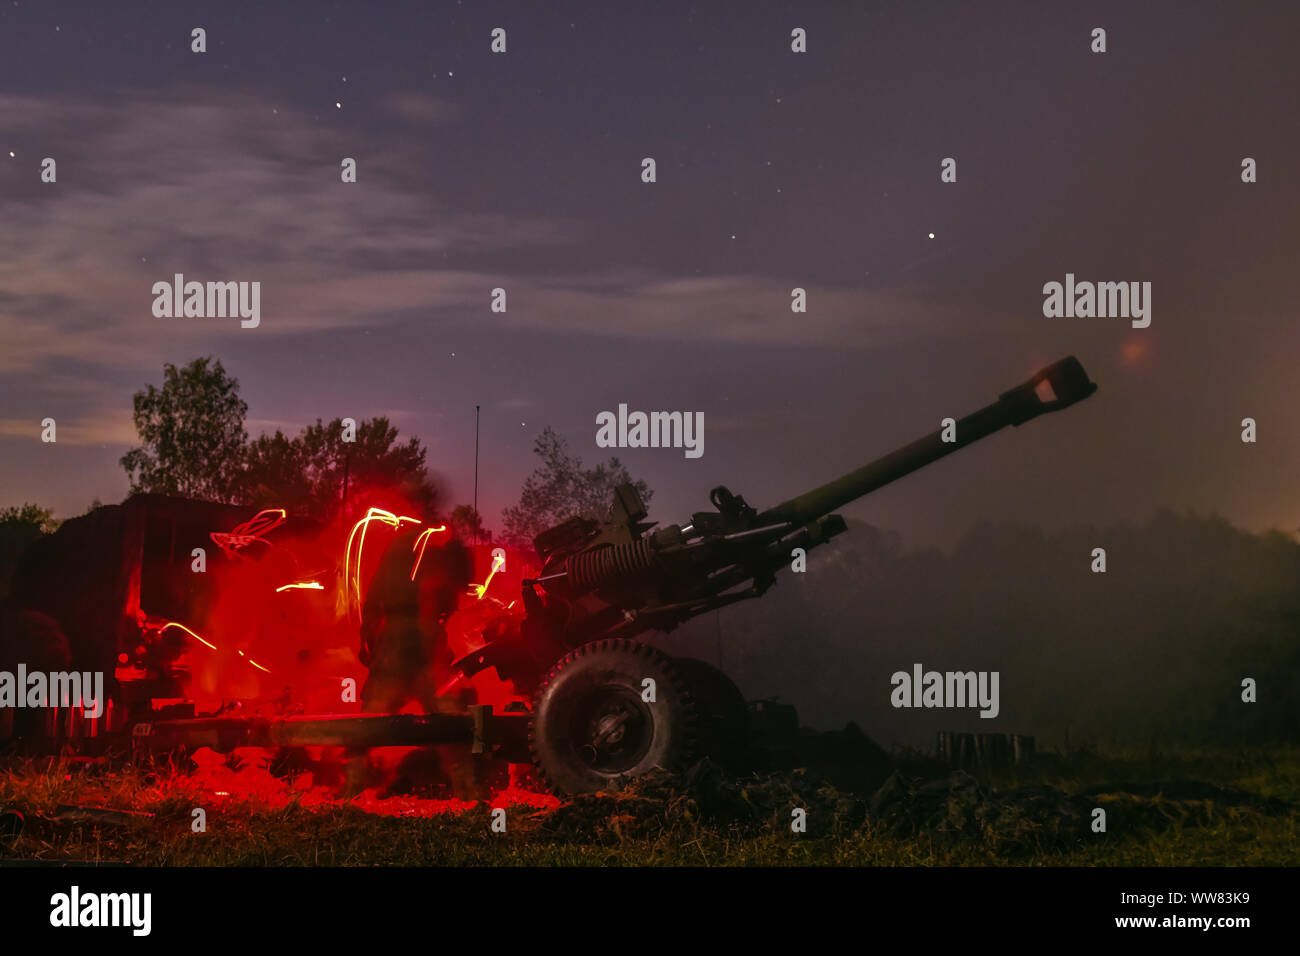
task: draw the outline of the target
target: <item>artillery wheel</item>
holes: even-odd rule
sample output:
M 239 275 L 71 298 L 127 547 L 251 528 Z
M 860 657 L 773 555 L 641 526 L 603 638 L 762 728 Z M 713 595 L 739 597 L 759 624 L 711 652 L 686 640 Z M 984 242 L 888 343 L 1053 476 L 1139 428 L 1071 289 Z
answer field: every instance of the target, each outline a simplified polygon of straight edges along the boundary
M 537 692 L 529 724 L 529 747 L 533 763 L 547 787 L 558 794 L 578 794 L 601 790 L 622 778 L 638 776 L 656 768 L 677 769 L 692 754 L 695 745 L 696 713 L 686 683 L 672 658 L 647 645 L 624 639 L 606 639 L 577 647 L 553 666 Z M 654 681 L 654 701 L 646 701 L 647 677 Z
M 697 718 L 697 742 L 694 755 L 708 758 L 726 770 L 734 773 L 744 770 L 749 756 L 750 733 L 748 704 L 738 687 L 725 673 L 705 661 L 688 658 L 675 658 L 674 662 L 682 675 L 695 706 Z

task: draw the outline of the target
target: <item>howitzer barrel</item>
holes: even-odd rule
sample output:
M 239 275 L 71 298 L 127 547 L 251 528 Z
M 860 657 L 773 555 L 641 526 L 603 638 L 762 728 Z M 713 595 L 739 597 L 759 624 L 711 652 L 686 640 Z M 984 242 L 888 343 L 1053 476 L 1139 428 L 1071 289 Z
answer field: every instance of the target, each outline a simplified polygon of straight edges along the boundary
M 1090 396 L 1097 388 L 1076 358 L 1071 355 L 1038 372 L 1026 382 L 1002 394 L 995 402 L 955 422 L 955 441 L 943 441 L 944 430 L 940 429 L 837 479 L 773 507 L 759 517 L 761 523 L 783 521 L 802 524 L 828 514 L 850 502 L 1010 425 L 1018 426 L 1042 414 L 1059 410 Z M 1044 398 L 1045 385 L 1051 388 L 1049 396 Z

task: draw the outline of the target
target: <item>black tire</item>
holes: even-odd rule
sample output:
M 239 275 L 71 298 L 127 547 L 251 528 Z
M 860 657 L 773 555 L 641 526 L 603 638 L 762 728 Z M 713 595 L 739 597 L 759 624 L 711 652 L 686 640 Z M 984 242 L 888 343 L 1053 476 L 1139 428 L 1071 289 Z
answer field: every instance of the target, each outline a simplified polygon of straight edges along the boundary
M 675 662 L 684 680 L 696 710 L 697 728 L 695 756 L 708 758 L 730 773 L 744 772 L 749 762 L 750 731 L 748 704 L 738 687 L 722 671 L 702 660 L 676 657 Z
M 655 768 L 680 769 L 693 752 L 695 743 L 695 710 L 687 687 L 672 659 L 652 647 L 629 640 L 613 639 L 593 642 L 573 650 L 553 666 L 536 694 L 529 727 L 529 749 L 539 776 L 553 793 L 569 795 L 599 791 L 622 779 L 641 775 Z M 643 701 L 643 679 L 655 681 L 655 701 Z

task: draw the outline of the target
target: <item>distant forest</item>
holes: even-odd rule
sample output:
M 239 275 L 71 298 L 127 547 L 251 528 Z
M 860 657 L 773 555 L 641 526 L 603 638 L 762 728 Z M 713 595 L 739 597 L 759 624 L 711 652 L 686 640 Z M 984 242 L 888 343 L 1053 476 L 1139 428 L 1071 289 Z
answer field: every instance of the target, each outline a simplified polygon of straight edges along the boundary
M 932 746 L 937 729 L 1034 734 L 1042 745 L 1109 744 L 1143 748 L 1203 744 L 1234 746 L 1300 740 L 1300 543 L 1282 532 L 1249 534 L 1219 518 L 1161 512 L 1147 523 L 1049 533 L 1031 526 L 981 524 L 968 531 L 951 553 L 905 549 L 900 536 L 857 523 L 830 544 L 809 553 L 806 573 L 779 572 L 776 587 L 763 598 L 708 615 L 664 639 L 669 651 L 721 663 L 750 699 L 776 697 L 797 707 L 804 724 L 833 730 L 852 720 L 882 745 Z M 920 662 L 927 670 L 1000 671 L 1001 713 L 983 720 L 973 711 L 892 708 L 890 675 Z M 1242 703 L 1242 678 L 1257 681 L 1257 703 Z M 1093 548 L 1106 549 L 1107 572 L 1091 571 Z

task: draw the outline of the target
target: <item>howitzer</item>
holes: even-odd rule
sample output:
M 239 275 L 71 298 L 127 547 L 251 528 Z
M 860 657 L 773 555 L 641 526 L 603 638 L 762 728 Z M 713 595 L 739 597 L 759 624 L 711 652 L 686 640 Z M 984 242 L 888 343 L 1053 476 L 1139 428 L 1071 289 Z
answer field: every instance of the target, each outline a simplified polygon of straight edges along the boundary
M 669 631 L 701 613 L 765 594 L 796 548 L 810 550 L 847 529 L 836 509 L 995 432 L 1079 402 L 1097 390 L 1078 360 L 1067 356 L 979 410 L 843 476 L 761 512 L 723 486 L 710 491 L 714 511 L 694 513 L 688 523 L 655 529 L 633 487 L 623 484 L 615 492 L 611 519 L 602 523 L 578 516 L 540 534 L 533 542 L 544 563 L 538 575 L 523 582 L 523 619 L 454 665 L 467 677 L 492 666 L 532 699 L 529 740 L 533 760 L 552 788 L 566 793 L 598 789 L 614 778 L 677 762 L 695 752 L 723 758 L 743 740 L 744 700 L 725 677 L 700 661 L 675 660 L 632 638 L 648 631 Z
M 490 644 L 456 663 L 467 674 L 496 665 L 505 677 L 527 686 L 535 683 L 538 660 L 543 669 L 564 652 L 601 638 L 629 638 L 649 630 L 668 631 L 700 613 L 763 595 L 773 584 L 777 570 L 789 565 L 793 548 L 812 549 L 847 529 L 835 510 L 1007 426 L 1018 426 L 1044 413 L 1060 410 L 1091 395 L 1096 389 L 1077 359 L 1069 356 L 1040 371 L 1025 383 L 1002 394 L 997 401 L 955 422 L 948 430 L 937 430 L 848 474 L 759 513 L 726 487 L 715 487 L 709 495 L 715 511 L 695 513 L 688 523 L 655 529 L 632 485 L 617 488 L 610 520 L 603 524 L 576 517 L 537 536 L 535 546 L 544 563 L 540 575 L 523 582 L 530 634 L 507 637 L 501 647 Z
M 1072 356 L 1050 366 L 983 408 L 848 474 L 761 512 L 722 486 L 709 494 L 714 510 L 694 514 L 686 524 L 655 529 L 631 485 L 617 488 L 609 521 L 574 518 L 537 536 L 534 544 L 543 562 L 540 572 L 522 582 L 522 615 L 501 601 L 490 605 L 504 610 L 481 626 L 478 648 L 454 663 L 462 679 L 493 667 L 521 696 L 499 713 L 484 703 L 461 713 L 296 716 L 233 718 L 219 716 L 136 721 L 131 728 L 132 749 L 149 753 L 185 746 L 361 747 L 458 743 L 511 763 L 530 760 L 551 790 L 571 794 L 601 789 L 620 779 L 705 756 L 730 769 L 743 768 L 750 750 L 750 711 L 742 694 L 725 675 L 702 661 L 671 656 L 635 638 L 648 631 L 668 631 L 704 612 L 765 594 L 798 547 L 808 551 L 847 529 L 834 510 L 995 432 L 1079 402 L 1097 389 Z

